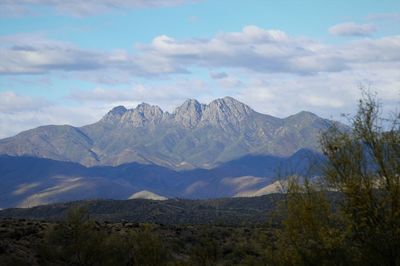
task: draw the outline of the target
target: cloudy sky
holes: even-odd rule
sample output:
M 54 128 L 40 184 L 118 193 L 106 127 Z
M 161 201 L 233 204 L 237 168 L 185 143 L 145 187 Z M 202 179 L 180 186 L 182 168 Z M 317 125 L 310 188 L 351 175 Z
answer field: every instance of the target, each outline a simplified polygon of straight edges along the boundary
M 169 112 L 188 98 L 195 98 L 205 103 L 219 97 L 232 96 L 261 112 L 283 118 L 305 109 L 327 118 L 339 119 L 342 113 L 353 113 L 360 94 L 360 86 L 376 91 L 385 109 L 392 110 L 399 106 L 400 96 L 400 1 L 352 0 L 322 1 L 210 0 L 0 0 L 0 137 L 6 137 L 30 128 L 47 124 L 70 124 L 78 126 L 94 122 L 114 106 L 121 104 L 131 108 L 142 102 L 158 105 Z

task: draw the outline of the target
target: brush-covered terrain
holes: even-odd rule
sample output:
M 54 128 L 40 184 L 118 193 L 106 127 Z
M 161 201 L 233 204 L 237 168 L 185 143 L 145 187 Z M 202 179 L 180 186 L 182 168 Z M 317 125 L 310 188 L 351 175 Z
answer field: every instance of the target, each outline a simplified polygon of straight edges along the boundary
M 36 220 L 16 219 L 6 219 L 0 220 L 0 265 L 6 265 L 139 265 L 263 265 L 266 260 L 266 248 L 270 237 L 269 228 L 265 226 L 193 225 L 171 225 L 125 222 L 115 223 L 91 221 L 75 213 L 65 222 L 48 222 Z
M 54 204 L 39 206 L 31 208 L 21 208 L 7 209 L 0 211 L 0 218 L 34 219 L 38 220 L 59 221 L 65 220 L 69 208 L 84 206 L 88 211 L 89 216 L 99 221 L 119 222 L 123 221 L 146 222 L 150 222 L 164 224 L 222 224 L 229 225 L 252 224 L 261 224 L 265 222 L 270 214 L 276 207 L 279 201 L 283 198 L 283 194 L 272 194 L 260 197 L 242 198 L 230 198 L 207 200 L 196 200 L 174 199 L 162 201 L 154 200 L 137 199 L 129 200 L 93 200 Z

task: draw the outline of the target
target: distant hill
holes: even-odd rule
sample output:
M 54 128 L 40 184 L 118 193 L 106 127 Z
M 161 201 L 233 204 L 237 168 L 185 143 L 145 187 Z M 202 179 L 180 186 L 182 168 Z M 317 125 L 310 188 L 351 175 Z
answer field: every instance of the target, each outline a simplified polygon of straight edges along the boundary
M 212 169 L 197 169 L 178 171 L 155 165 L 146 165 L 135 163 L 125 164 L 118 166 L 104 166 L 86 167 L 76 163 L 31 157 L 20 157 L 0 156 L 0 208 L 17 207 L 27 207 L 56 202 L 98 198 L 127 199 L 136 193 L 145 191 L 156 194 L 161 197 L 172 198 L 176 197 L 198 199 L 225 197 L 231 197 L 237 195 L 252 195 L 254 191 L 260 190 L 278 179 L 294 173 L 309 176 L 318 175 L 318 171 L 311 171 L 314 164 L 320 164 L 324 158 L 319 154 L 309 150 L 301 150 L 291 156 L 287 157 L 263 156 L 248 156 L 222 164 Z M 144 197 L 143 193 L 135 195 Z
M 123 221 L 132 222 L 148 222 L 166 224 L 229 224 L 233 225 L 244 224 L 262 224 L 267 222 L 270 214 L 274 210 L 278 203 L 283 198 L 283 194 L 272 194 L 267 196 L 247 198 L 229 198 L 210 200 L 196 200 L 174 199 L 160 201 L 140 199 L 126 200 L 94 200 L 65 203 L 61 203 L 35 207 L 26 209 L 8 209 L 0 211 L 0 218 L 19 218 L 55 221 L 64 219 L 67 212 L 68 208 L 75 206 L 83 206 L 87 208 L 91 218 L 101 221 L 119 222 Z
M 186 101 L 171 113 L 162 111 L 159 107 L 143 103 L 134 108 L 129 110 L 122 106 L 115 107 L 99 121 L 93 124 L 81 127 L 75 127 L 67 125 L 57 126 L 44 126 L 23 132 L 13 137 L 0 140 L 0 154 L 14 156 L 30 156 L 77 163 L 87 166 L 115 166 L 135 162 L 143 164 L 153 164 L 175 169 L 213 168 L 223 163 L 249 155 L 290 156 L 301 149 L 318 150 L 319 134 L 331 125 L 332 121 L 321 118 L 309 112 L 301 112 L 283 119 L 278 118 L 256 112 L 246 105 L 230 97 L 226 97 L 221 99 L 217 99 L 206 105 L 192 99 Z

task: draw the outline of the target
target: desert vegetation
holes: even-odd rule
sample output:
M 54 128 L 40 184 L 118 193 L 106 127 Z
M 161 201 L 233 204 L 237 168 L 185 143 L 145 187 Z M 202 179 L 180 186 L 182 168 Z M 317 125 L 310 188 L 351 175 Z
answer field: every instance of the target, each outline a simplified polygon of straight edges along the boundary
M 379 102 L 370 93 L 366 93 L 364 98 L 359 103 L 358 112 L 352 120 L 352 127 L 348 130 L 341 130 L 335 126 L 323 134 L 321 138 L 321 143 L 323 151 L 328 160 L 320 184 L 305 182 L 301 185 L 295 178 L 290 180 L 287 195 L 284 206 L 284 218 L 280 227 L 275 231 L 278 240 L 273 244 L 273 250 L 280 255 L 272 257 L 278 259 L 275 264 L 292 265 L 400 265 L 400 139 L 399 114 L 394 114 L 393 119 L 385 120 L 381 118 Z M 328 191 L 335 191 L 339 197 L 334 201 L 328 195 Z

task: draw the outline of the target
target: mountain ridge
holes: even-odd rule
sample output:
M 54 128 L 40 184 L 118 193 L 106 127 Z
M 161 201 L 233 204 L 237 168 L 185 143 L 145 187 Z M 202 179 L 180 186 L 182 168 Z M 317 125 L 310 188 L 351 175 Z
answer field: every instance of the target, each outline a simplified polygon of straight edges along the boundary
M 13 137 L 0 140 L 0 154 L 14 156 L 31 156 L 79 163 L 86 166 L 105 165 L 117 165 L 133 162 L 160 165 L 175 169 L 211 168 L 228 161 L 250 154 L 257 155 L 289 156 L 302 148 L 318 150 L 319 132 L 326 130 L 334 122 L 320 117 L 308 112 L 302 112 L 286 118 L 278 118 L 256 112 L 247 105 L 238 101 L 231 97 L 212 100 L 209 104 L 202 104 L 194 99 L 188 99 L 171 113 L 165 112 L 158 106 L 145 103 L 139 104 L 136 108 L 128 109 L 123 106 L 117 106 L 112 109 L 97 122 L 81 127 L 75 127 L 67 125 L 59 126 L 43 126 L 23 132 Z

